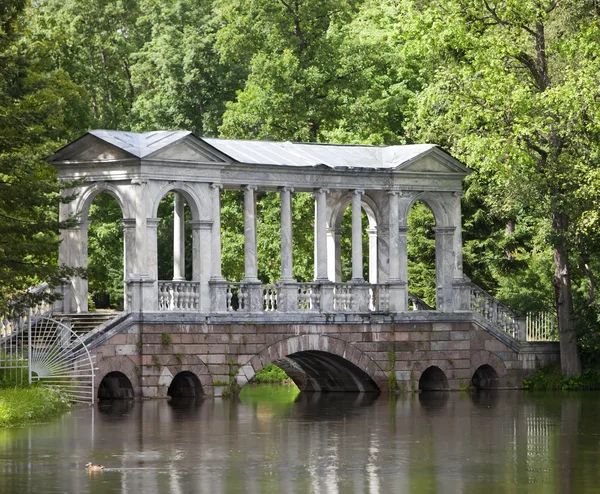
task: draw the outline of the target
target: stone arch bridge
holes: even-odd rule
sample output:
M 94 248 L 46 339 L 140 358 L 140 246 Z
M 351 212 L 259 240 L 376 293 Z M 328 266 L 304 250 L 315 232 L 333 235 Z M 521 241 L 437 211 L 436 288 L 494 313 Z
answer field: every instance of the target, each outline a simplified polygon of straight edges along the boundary
M 393 386 L 404 390 L 459 389 L 473 385 L 477 387 L 517 386 L 539 366 L 559 359 L 558 344 L 547 341 L 547 326 L 533 338 L 528 322 L 477 287 L 463 274 L 460 199 L 467 168 L 434 144 L 378 147 L 208 139 L 184 131 L 137 133 L 94 130 L 60 150 L 50 159 L 64 181 L 76 180 L 77 188 L 64 193 L 76 198 L 61 207 L 60 218 L 77 217 L 78 225 L 63 232 L 58 262 L 77 267 L 87 267 L 88 210 L 97 194 L 108 193 L 118 201 L 123 215 L 125 310 L 93 325 L 83 338 L 96 357 L 98 397 L 218 395 L 244 385 L 265 365 L 276 362 L 305 390 L 373 392 Z M 435 216 L 436 300 L 435 311 L 408 293 L 407 247 L 408 213 L 415 201 L 425 202 Z M 281 202 L 281 279 L 267 286 L 258 279 L 256 197 L 258 191 L 278 191 Z M 223 279 L 221 267 L 221 191 L 244 190 L 244 277 L 239 283 Z M 293 278 L 292 193 L 312 192 L 315 200 L 315 280 L 304 284 Z M 157 246 L 158 204 L 167 193 L 175 194 L 174 211 L 173 280 L 159 280 Z M 87 280 L 78 278 L 62 288 L 64 299 L 53 309 L 76 322 L 89 320 Z M 341 218 L 348 205 L 352 211 L 352 279 L 343 283 L 341 277 Z M 184 202 L 191 212 L 192 272 L 185 273 Z M 362 211 L 368 218 L 368 252 L 363 252 Z M 363 277 L 363 259 L 368 256 L 368 278 Z

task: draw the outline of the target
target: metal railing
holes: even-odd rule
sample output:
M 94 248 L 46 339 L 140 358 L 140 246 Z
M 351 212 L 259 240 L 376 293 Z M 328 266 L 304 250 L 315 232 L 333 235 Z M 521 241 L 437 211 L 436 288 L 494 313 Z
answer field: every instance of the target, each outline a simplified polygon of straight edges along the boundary
M 549 312 L 529 312 L 526 316 L 526 333 L 527 341 L 537 342 L 554 341 L 558 341 L 558 328 L 555 313 Z

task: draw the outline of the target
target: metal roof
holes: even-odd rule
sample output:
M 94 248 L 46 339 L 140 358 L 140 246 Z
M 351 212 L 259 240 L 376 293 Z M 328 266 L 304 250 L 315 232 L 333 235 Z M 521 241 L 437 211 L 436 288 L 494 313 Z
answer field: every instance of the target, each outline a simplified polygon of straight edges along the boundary
M 230 139 L 204 138 L 194 135 L 195 138 L 229 157 L 238 163 L 304 167 L 325 166 L 333 168 L 391 169 L 411 160 L 438 146 L 431 144 L 419 144 L 388 146 L 347 145 L 258 141 Z M 89 133 L 141 159 L 192 134 L 188 131 L 160 131 L 140 133 L 106 130 L 93 130 Z
M 159 150 L 191 134 L 189 131 L 157 131 L 141 133 L 107 130 L 91 130 L 89 133 L 111 144 L 120 148 L 137 157 L 142 158 Z

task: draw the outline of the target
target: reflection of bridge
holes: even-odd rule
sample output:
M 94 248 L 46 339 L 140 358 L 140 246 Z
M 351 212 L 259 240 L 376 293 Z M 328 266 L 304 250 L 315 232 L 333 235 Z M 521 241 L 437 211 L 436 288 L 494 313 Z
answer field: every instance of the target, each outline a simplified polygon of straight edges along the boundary
M 135 395 L 162 396 L 168 394 L 218 393 L 225 386 L 245 384 L 262 367 L 275 360 L 308 390 L 376 390 L 396 381 L 402 389 L 459 388 L 472 382 L 479 387 L 516 385 L 537 366 L 559 358 L 555 343 L 527 343 L 525 322 L 463 276 L 460 198 L 466 167 L 434 145 L 379 147 L 278 143 L 202 139 L 188 132 L 156 132 L 141 134 L 94 130 L 56 153 L 50 160 L 64 180 L 81 179 L 76 199 L 61 208 L 61 219 L 76 214 L 80 225 L 64 232 L 58 261 L 73 266 L 87 266 L 87 231 L 89 206 L 99 193 L 107 192 L 117 199 L 123 213 L 125 290 L 125 311 L 85 336 L 99 366 L 98 382 L 113 372 L 102 386 L 102 394 L 125 394 L 130 382 Z M 428 204 L 435 218 L 436 272 L 436 310 L 424 310 L 420 301 L 409 295 L 407 285 L 407 216 L 415 200 Z M 256 212 L 257 191 L 279 191 L 281 206 L 281 278 L 276 284 L 264 285 L 258 280 Z M 244 190 L 244 280 L 236 283 L 223 280 L 221 268 L 221 190 Z M 315 278 L 311 283 L 297 283 L 293 277 L 293 235 L 292 194 L 308 192 L 315 195 Z M 167 193 L 175 193 L 173 280 L 158 281 L 157 231 L 159 202 Z M 350 204 L 352 209 L 352 280 L 341 283 L 341 217 Z M 87 313 L 87 280 L 75 279 L 66 289 L 61 313 Z M 193 249 L 191 280 L 185 280 L 184 202 L 190 208 Z M 362 210 L 368 218 L 368 281 L 363 278 Z

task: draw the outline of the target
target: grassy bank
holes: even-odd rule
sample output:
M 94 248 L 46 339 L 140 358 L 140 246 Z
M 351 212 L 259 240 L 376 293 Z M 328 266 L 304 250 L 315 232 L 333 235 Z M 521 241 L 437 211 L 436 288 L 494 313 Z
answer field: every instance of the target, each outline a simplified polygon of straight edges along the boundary
M 70 404 L 60 392 L 55 389 L 41 386 L 30 386 L 26 387 L 13 387 L 0 389 L 0 427 L 11 427 L 23 425 L 30 423 L 43 422 L 58 416 L 69 408 Z
M 522 385 L 524 389 L 540 391 L 570 391 L 593 390 L 600 390 L 600 371 L 593 369 L 588 369 L 580 374 L 571 377 L 567 377 L 563 375 L 558 365 L 552 365 L 539 370 L 529 379 L 525 380 Z
M 281 369 L 273 364 L 270 364 L 266 366 L 254 376 L 253 382 L 261 384 L 290 384 L 293 382 L 288 375 Z

